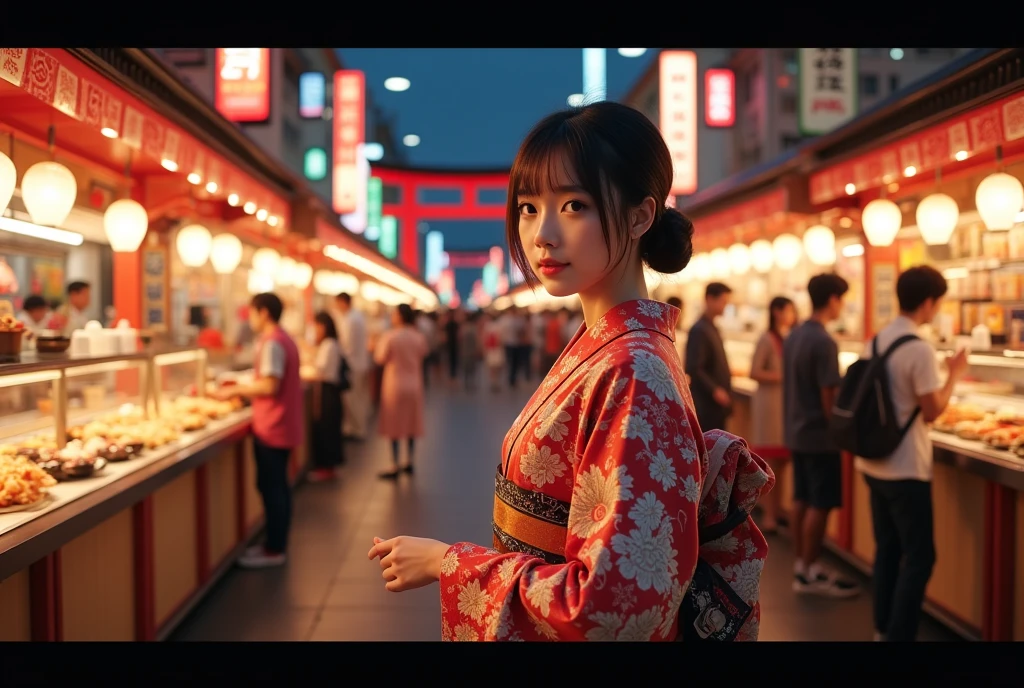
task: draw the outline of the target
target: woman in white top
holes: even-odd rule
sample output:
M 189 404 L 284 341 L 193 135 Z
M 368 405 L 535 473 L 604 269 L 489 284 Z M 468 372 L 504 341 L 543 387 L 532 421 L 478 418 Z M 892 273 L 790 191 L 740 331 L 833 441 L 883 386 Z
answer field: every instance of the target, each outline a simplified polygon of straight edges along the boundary
M 312 457 L 313 469 L 309 476 L 309 481 L 318 482 L 335 478 L 337 467 L 344 463 L 344 444 L 342 438 L 342 392 L 346 385 L 347 371 L 338 341 L 337 329 L 333 319 L 328 313 L 321 311 L 316 314 L 314 320 L 317 348 L 315 363 L 317 388 L 315 395 L 312 429 Z
M 784 297 L 775 297 L 769 305 L 769 329 L 759 339 L 753 356 L 750 377 L 759 384 L 752 400 L 751 433 L 749 439 L 752 451 L 767 461 L 775 474 L 779 475 L 781 470 L 780 461 L 788 457 L 783 434 L 784 411 L 783 406 L 783 341 L 795 324 L 797 317 L 793 301 Z M 779 490 L 774 490 L 759 500 L 763 511 L 763 520 L 759 525 L 765 534 L 776 532 L 778 526 Z

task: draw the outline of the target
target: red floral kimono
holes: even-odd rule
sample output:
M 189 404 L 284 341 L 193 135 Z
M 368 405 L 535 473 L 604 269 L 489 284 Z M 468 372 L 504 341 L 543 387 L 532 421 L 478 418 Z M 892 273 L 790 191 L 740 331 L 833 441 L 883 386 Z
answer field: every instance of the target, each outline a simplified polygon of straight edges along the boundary
M 463 542 L 453 545 L 443 558 L 440 577 L 443 639 L 448 640 L 606 640 L 669 641 L 677 638 L 679 609 L 698 559 L 698 507 L 709 460 L 673 340 L 679 310 L 658 301 L 640 300 L 618 305 L 590 328 L 580 328 L 506 436 L 496 478 L 493 549 Z M 734 587 L 745 559 L 754 559 L 755 587 L 766 550 L 762 537 L 757 547 L 722 553 L 714 565 Z M 729 504 L 733 472 L 721 493 L 722 505 Z

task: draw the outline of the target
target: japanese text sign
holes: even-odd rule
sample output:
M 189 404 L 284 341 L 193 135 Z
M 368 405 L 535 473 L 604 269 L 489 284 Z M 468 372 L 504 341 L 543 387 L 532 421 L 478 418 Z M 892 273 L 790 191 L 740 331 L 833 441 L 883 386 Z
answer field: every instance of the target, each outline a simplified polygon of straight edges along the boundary
M 799 50 L 799 128 L 803 135 L 820 135 L 835 129 L 854 117 L 857 113 L 858 75 L 856 50 L 849 48 L 808 48 Z
M 268 121 L 270 114 L 270 48 L 216 48 L 215 97 L 216 109 L 230 121 L 241 123 L 256 123 Z
M 695 53 L 690 51 L 663 51 L 660 55 L 660 81 L 659 86 L 660 128 L 672 157 L 674 173 L 671 194 L 677 195 L 694 193 L 697 189 L 697 61 Z
M 363 72 L 355 70 L 339 70 L 334 76 L 333 153 L 333 209 L 339 214 L 348 214 L 356 211 L 359 204 L 359 194 L 364 188 L 360 182 L 359 157 L 360 145 L 365 142 L 365 77 Z
M 735 122 L 735 76 L 733 71 L 728 69 L 710 69 L 705 72 L 705 122 L 710 127 L 732 127 Z

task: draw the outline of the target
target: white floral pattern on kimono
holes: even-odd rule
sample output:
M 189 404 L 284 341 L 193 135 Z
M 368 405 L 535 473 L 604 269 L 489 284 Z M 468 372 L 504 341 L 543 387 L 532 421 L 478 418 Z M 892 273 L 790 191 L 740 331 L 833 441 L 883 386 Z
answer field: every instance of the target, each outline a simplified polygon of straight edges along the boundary
M 505 438 L 500 479 L 568 508 L 563 542 L 558 544 L 557 563 L 528 551 L 501 551 L 468 543 L 455 543 L 446 554 L 441 569 L 442 632 L 445 640 L 596 640 L 671 641 L 677 637 L 679 609 L 698 557 L 698 502 L 709 459 L 673 340 L 679 310 L 655 301 L 643 300 L 620 304 L 589 329 L 582 326 Z M 742 584 L 744 552 L 728 552 L 728 542 L 721 543 L 722 555 L 735 556 L 733 579 Z

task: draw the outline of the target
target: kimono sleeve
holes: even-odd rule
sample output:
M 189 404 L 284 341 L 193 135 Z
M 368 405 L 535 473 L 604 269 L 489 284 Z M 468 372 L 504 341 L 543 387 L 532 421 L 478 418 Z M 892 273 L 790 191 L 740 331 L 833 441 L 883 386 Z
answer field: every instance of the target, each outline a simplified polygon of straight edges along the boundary
M 579 394 L 571 410 L 585 415 L 580 420 L 585 443 L 574 468 L 574 488 L 569 512 L 564 564 L 552 564 L 522 553 L 499 554 L 494 550 L 465 543 L 451 546 L 441 566 L 442 628 L 444 639 L 471 640 L 649 641 L 675 639 L 679 607 L 698 559 L 697 506 L 700 490 L 700 465 L 690 427 L 697 427 L 666 362 L 644 350 L 633 350 L 634 360 L 603 371 L 591 394 Z

